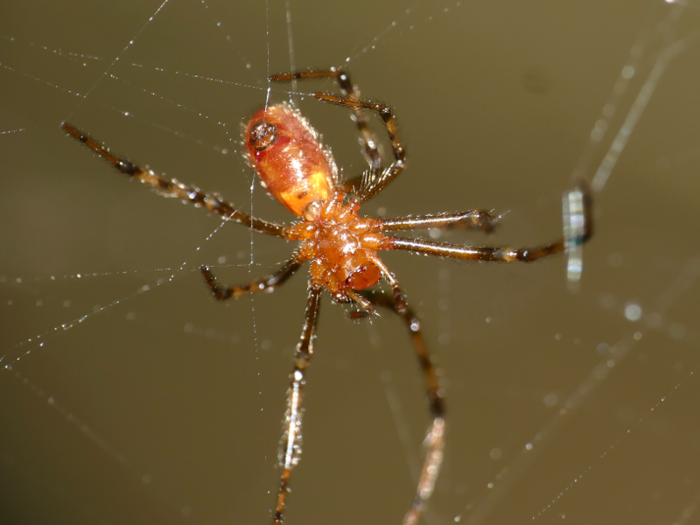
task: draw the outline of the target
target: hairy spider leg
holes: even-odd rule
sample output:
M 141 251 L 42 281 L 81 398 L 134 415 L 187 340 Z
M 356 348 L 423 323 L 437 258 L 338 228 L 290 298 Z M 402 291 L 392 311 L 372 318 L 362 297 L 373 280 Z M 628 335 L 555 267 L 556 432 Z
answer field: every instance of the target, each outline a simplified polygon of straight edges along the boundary
M 216 194 L 203 192 L 197 187 L 181 183 L 174 179 L 168 179 L 158 175 L 149 169 L 145 169 L 129 161 L 116 156 L 103 144 L 95 140 L 88 135 L 69 124 L 64 122 L 60 125 L 67 133 L 97 153 L 121 172 L 156 189 L 162 194 L 169 197 L 176 197 L 221 216 L 228 220 L 241 224 L 255 231 L 277 237 L 286 238 L 286 226 L 262 220 L 242 212 Z
M 470 229 L 483 231 L 485 233 L 494 233 L 499 217 L 494 217 L 489 210 L 482 210 L 474 209 L 461 212 L 449 212 L 393 218 L 385 218 L 381 219 L 381 226 L 379 231 L 428 229 Z
M 202 266 L 200 269 L 215 298 L 220 301 L 239 297 L 247 293 L 262 292 L 271 292 L 276 288 L 285 283 L 300 267 L 307 259 L 302 256 L 299 251 L 296 251 L 293 256 L 284 263 L 277 271 L 270 275 L 253 281 L 244 285 L 222 286 L 218 283 L 218 279 L 213 274 L 208 266 Z
M 392 288 L 394 301 L 386 302 L 382 305 L 388 307 L 402 318 L 411 338 L 425 382 L 429 408 L 432 418 L 424 443 L 426 450 L 425 458 L 421 470 L 413 503 L 403 520 L 403 525 L 416 525 L 425 507 L 433 492 L 443 458 L 445 426 L 444 390 L 440 387 L 440 373 L 433 362 L 423 338 L 421 322 L 409 306 L 405 295 L 399 282 L 391 271 L 385 265 L 377 256 L 376 264 L 381 268 L 384 277 Z M 365 296 L 372 302 L 372 297 Z
M 363 174 L 362 183 L 356 197 L 360 202 L 365 202 L 378 194 L 406 168 L 406 155 L 404 146 L 398 134 L 398 127 L 395 116 L 389 106 L 385 104 L 322 93 L 314 93 L 313 96 L 320 100 L 359 110 L 363 109 L 375 111 L 381 118 L 387 130 L 392 147 L 394 161 L 386 168 L 377 173 L 371 170 Z
M 390 107 L 384 104 L 359 99 L 359 91 L 350 81 L 349 75 L 342 69 L 285 73 L 271 76 L 269 80 L 279 82 L 287 82 L 293 80 L 305 80 L 331 77 L 337 79 L 344 97 L 323 93 L 316 93 L 312 95 L 320 100 L 337 104 L 351 109 L 360 133 L 360 143 L 363 148 L 363 153 L 371 168 L 360 177 L 350 179 L 339 184 L 345 191 L 353 191 L 360 202 L 364 202 L 375 196 L 404 170 L 406 158 L 403 144 L 398 135 L 398 128 L 395 117 Z M 369 128 L 367 119 L 363 115 L 363 110 L 370 110 L 376 112 L 381 118 L 387 130 L 391 142 L 394 161 L 384 170 L 378 143 L 374 135 Z
M 272 75 L 269 80 L 282 83 L 297 80 L 303 80 L 327 78 L 333 78 L 337 83 L 344 97 L 360 100 L 360 91 L 351 81 L 349 73 L 341 69 L 332 68 L 328 70 L 315 70 Z M 351 118 L 356 124 L 359 134 L 358 141 L 371 171 L 380 171 L 383 165 L 383 157 L 380 143 L 376 140 L 376 136 L 369 126 L 369 122 L 364 113 L 356 108 L 352 108 Z M 340 183 L 346 192 L 354 192 L 359 188 L 362 178 L 362 176 Z
M 412 253 L 459 259 L 492 262 L 532 262 L 544 257 L 565 251 L 570 245 L 581 245 L 587 242 L 592 237 L 594 229 L 593 224 L 592 199 L 586 183 L 580 181 L 578 187 L 583 194 L 584 208 L 584 230 L 580 237 L 569 239 L 561 238 L 548 244 L 537 247 L 516 249 L 509 246 L 501 247 L 480 247 L 466 246 L 422 240 L 385 236 L 385 243 L 379 248 L 385 250 L 404 250 Z
M 287 407 L 284 419 L 284 430 L 280 444 L 279 463 L 282 468 L 281 478 L 273 520 L 274 525 L 279 525 L 283 524 L 286 499 L 289 489 L 289 481 L 292 469 L 298 464 L 301 455 L 302 433 L 302 412 L 303 389 L 306 383 L 306 371 L 313 353 L 313 342 L 319 314 L 321 292 L 323 288 L 310 280 L 307 303 L 301 337 L 295 351 L 293 369 L 290 377 L 291 384 L 287 394 Z

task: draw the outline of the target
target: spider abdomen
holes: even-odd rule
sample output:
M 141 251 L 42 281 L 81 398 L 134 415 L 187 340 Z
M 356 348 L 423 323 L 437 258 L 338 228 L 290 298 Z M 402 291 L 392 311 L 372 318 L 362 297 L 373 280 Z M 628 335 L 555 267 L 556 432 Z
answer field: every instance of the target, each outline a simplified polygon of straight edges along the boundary
M 319 136 L 298 111 L 286 104 L 280 104 L 268 107 L 256 113 L 250 120 L 245 128 L 244 139 L 247 159 L 256 172 L 265 188 L 290 211 L 301 217 L 309 203 L 328 200 L 335 188 L 337 169 L 329 152 L 321 145 Z

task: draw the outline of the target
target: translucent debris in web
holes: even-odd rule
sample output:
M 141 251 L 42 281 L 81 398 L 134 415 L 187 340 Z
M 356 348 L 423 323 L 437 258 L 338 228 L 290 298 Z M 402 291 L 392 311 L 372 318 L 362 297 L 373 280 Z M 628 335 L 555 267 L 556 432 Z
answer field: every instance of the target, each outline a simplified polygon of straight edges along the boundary
M 583 261 L 582 260 L 582 241 L 585 231 L 584 198 L 583 193 L 580 188 L 577 188 L 565 193 L 563 199 L 563 217 L 564 239 L 568 259 L 567 264 L 567 279 L 570 291 L 576 291 L 581 278 Z

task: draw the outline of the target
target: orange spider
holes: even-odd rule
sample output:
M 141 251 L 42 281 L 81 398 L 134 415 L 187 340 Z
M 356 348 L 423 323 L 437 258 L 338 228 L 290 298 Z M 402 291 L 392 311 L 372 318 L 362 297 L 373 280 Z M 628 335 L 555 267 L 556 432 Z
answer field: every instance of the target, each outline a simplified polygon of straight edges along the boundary
M 404 525 L 415 525 L 432 493 L 442 460 L 445 427 L 443 390 L 440 385 L 439 374 L 428 353 L 422 334 L 421 323 L 410 308 L 399 282 L 378 256 L 379 250 L 404 250 L 414 253 L 470 260 L 511 262 L 520 261 L 529 262 L 586 242 L 592 235 L 591 200 L 583 183 L 578 191 L 584 204 L 582 229 L 577 237 L 558 240 L 538 248 L 516 249 L 509 247 L 472 247 L 390 236 L 388 231 L 456 227 L 464 227 L 493 232 L 495 220 L 487 211 L 479 210 L 385 219 L 366 218 L 357 215 L 361 205 L 381 191 L 404 170 L 406 161 L 404 147 L 397 133 L 396 120 L 389 106 L 360 99 L 358 90 L 343 69 L 277 74 L 269 79 L 274 82 L 323 78 L 335 78 L 344 96 L 314 93 L 315 98 L 350 108 L 359 131 L 361 148 L 370 167 L 363 175 L 341 182 L 331 153 L 321 145 L 318 135 L 297 110 L 286 104 L 272 105 L 257 112 L 249 121 L 244 132 L 245 155 L 266 189 L 298 219 L 290 225 L 275 224 L 245 214 L 218 196 L 161 176 L 114 155 L 106 147 L 67 123 L 61 127 L 110 162 L 120 171 L 157 189 L 164 194 L 177 197 L 262 233 L 301 243 L 291 258 L 272 275 L 241 286 L 221 286 L 208 267 L 200 268 L 216 299 L 224 300 L 248 293 L 273 290 L 295 273 L 304 262 L 311 261 L 307 303 L 302 334 L 295 352 L 279 458 L 282 473 L 273 520 L 275 525 L 283 522 L 291 472 L 301 459 L 302 395 L 308 365 L 313 352 L 313 342 L 322 291 L 326 288 L 336 302 L 356 304 L 359 309 L 350 314 L 355 319 L 375 314 L 374 305 L 390 308 L 402 318 L 412 339 L 425 380 L 431 420 L 425 443 L 427 449 L 413 503 L 404 518 Z M 376 137 L 369 127 L 365 110 L 378 113 L 387 129 L 393 152 L 393 161 L 385 168 Z M 393 291 L 391 297 L 367 291 L 384 277 Z

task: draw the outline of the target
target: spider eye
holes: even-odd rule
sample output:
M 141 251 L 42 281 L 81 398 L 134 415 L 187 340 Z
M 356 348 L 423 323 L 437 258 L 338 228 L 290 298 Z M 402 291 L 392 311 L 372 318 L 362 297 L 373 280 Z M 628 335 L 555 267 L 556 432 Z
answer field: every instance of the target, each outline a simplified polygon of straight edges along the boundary
M 278 135 L 276 126 L 266 121 L 262 121 L 255 125 L 251 131 L 249 141 L 253 148 L 258 151 L 263 151 L 271 147 L 276 142 Z

